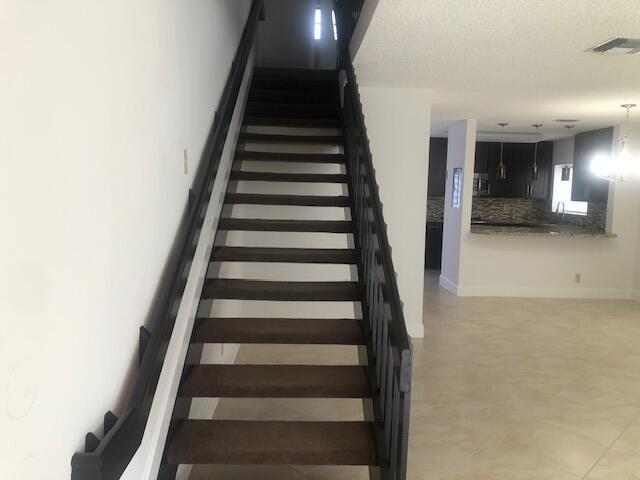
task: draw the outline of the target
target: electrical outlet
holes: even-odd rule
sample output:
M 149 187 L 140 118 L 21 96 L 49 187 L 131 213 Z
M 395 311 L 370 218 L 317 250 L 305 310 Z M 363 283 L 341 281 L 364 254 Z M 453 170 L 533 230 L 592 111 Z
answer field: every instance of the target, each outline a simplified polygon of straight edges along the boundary
M 184 149 L 183 150 L 183 172 L 186 176 L 188 173 L 188 153 L 186 148 Z
M 580 283 L 581 281 L 581 273 L 575 273 L 574 282 L 576 283 Z

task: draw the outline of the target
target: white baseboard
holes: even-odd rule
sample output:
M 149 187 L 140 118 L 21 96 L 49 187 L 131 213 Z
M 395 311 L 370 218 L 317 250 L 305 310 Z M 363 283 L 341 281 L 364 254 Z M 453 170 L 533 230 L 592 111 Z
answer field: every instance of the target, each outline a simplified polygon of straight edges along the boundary
M 457 285 L 442 275 L 440 275 L 439 280 L 440 286 L 449 292 L 457 296 L 482 297 L 512 297 L 535 298 L 572 298 L 595 299 L 633 299 L 640 302 L 640 290 L 634 291 L 627 289 L 578 288 L 538 287 L 487 286 L 471 286 Z
M 407 332 L 412 338 L 423 338 L 424 336 L 424 327 L 422 323 L 410 323 L 406 324 Z
M 458 285 L 454 283 L 445 277 L 441 274 L 439 277 L 439 282 L 440 286 L 444 288 L 446 290 L 455 295 L 458 295 Z
M 539 298 L 571 298 L 594 299 L 632 299 L 632 291 L 627 289 L 608 289 L 586 288 L 557 288 L 553 287 L 549 288 L 529 287 L 495 287 L 473 286 L 456 286 L 457 294 L 459 296 L 496 297 L 516 297 Z

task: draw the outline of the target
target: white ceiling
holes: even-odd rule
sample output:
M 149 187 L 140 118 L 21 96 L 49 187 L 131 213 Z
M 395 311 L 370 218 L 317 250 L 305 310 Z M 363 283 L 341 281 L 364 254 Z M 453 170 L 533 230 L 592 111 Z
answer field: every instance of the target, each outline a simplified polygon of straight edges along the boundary
M 355 62 L 360 84 L 397 87 L 406 86 L 427 88 L 432 91 L 432 135 L 443 134 L 448 122 L 463 118 L 477 118 L 481 131 L 499 131 L 498 122 L 510 122 L 508 129 L 514 132 L 534 132 L 533 123 L 543 123 L 542 132 L 549 139 L 572 135 L 580 131 L 622 123 L 625 115 L 620 103 L 640 103 L 640 55 L 589 54 L 585 50 L 612 37 L 640 38 L 640 0 L 380 0 Z M 553 119 L 576 118 L 581 120 L 570 133 Z M 635 113 L 635 121 L 640 121 L 640 106 Z

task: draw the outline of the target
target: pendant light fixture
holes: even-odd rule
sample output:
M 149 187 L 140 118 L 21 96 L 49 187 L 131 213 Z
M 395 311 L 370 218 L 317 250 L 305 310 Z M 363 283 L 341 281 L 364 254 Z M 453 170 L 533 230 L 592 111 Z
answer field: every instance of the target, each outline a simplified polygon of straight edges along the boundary
M 563 182 L 567 182 L 570 180 L 571 176 L 571 166 L 566 164 L 562 167 L 561 174 L 561 181 Z M 576 125 L 565 125 L 565 129 L 569 130 L 573 129 Z
M 618 151 L 611 155 L 598 154 L 593 158 L 591 166 L 594 173 L 601 178 L 613 182 L 640 181 L 640 158 L 633 156 L 630 151 L 629 126 L 630 109 L 636 107 L 636 104 L 622 104 L 621 107 L 626 109 L 626 122 L 624 127 L 621 132 L 621 137 Z
M 532 168 L 531 173 L 531 179 L 535 181 L 538 180 L 539 176 L 539 169 L 537 159 L 538 143 L 540 142 L 536 142 L 534 145 L 534 156 Z M 540 127 L 544 125 L 541 124 L 533 124 L 532 126 L 536 128 L 536 135 L 538 134 L 539 130 Z
M 502 128 L 503 133 L 502 138 L 500 149 L 500 160 L 498 166 L 497 165 L 496 178 L 498 180 L 506 180 L 507 176 L 506 166 L 503 161 L 504 141 L 504 131 L 506 126 L 508 126 L 508 123 L 498 123 Z

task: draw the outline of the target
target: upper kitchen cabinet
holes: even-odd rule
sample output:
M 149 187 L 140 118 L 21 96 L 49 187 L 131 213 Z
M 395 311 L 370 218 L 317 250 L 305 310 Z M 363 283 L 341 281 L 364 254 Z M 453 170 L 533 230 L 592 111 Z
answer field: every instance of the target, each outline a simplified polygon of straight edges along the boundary
M 446 173 L 447 147 L 448 142 L 446 138 L 434 138 L 430 138 L 429 155 L 428 180 L 428 186 L 427 195 L 430 197 L 444 197 L 445 193 Z
M 539 142 L 538 147 L 538 178 L 533 180 L 532 175 L 535 144 L 529 143 L 504 143 L 503 150 L 503 160 L 506 166 L 507 178 L 503 180 L 497 179 L 496 175 L 500 157 L 501 144 L 497 142 L 476 142 L 476 156 L 474 172 L 488 174 L 488 196 L 495 197 L 513 197 L 520 198 L 531 197 L 545 199 L 549 197 L 552 168 L 552 160 L 553 142 Z
M 571 196 L 571 201 L 596 202 L 607 202 L 608 196 L 608 182 L 596 176 L 591 172 L 590 165 L 595 154 L 602 153 L 606 155 L 611 155 L 613 136 L 613 127 L 580 133 L 575 136 L 573 167 L 573 176 Z
M 508 189 L 505 196 L 512 197 L 523 198 L 529 196 L 530 186 L 530 177 L 534 148 L 534 144 L 522 143 L 504 143 L 503 160 L 506 166 L 507 178 L 504 182 L 508 183 Z
M 551 194 L 553 170 L 553 142 L 550 141 L 538 142 L 537 158 L 538 170 L 538 179 L 533 179 L 533 158 L 531 162 L 530 175 L 530 183 L 529 196 L 534 198 L 545 199 L 550 198 Z
M 475 149 L 475 154 L 474 173 L 489 173 L 489 142 L 476 142 Z

